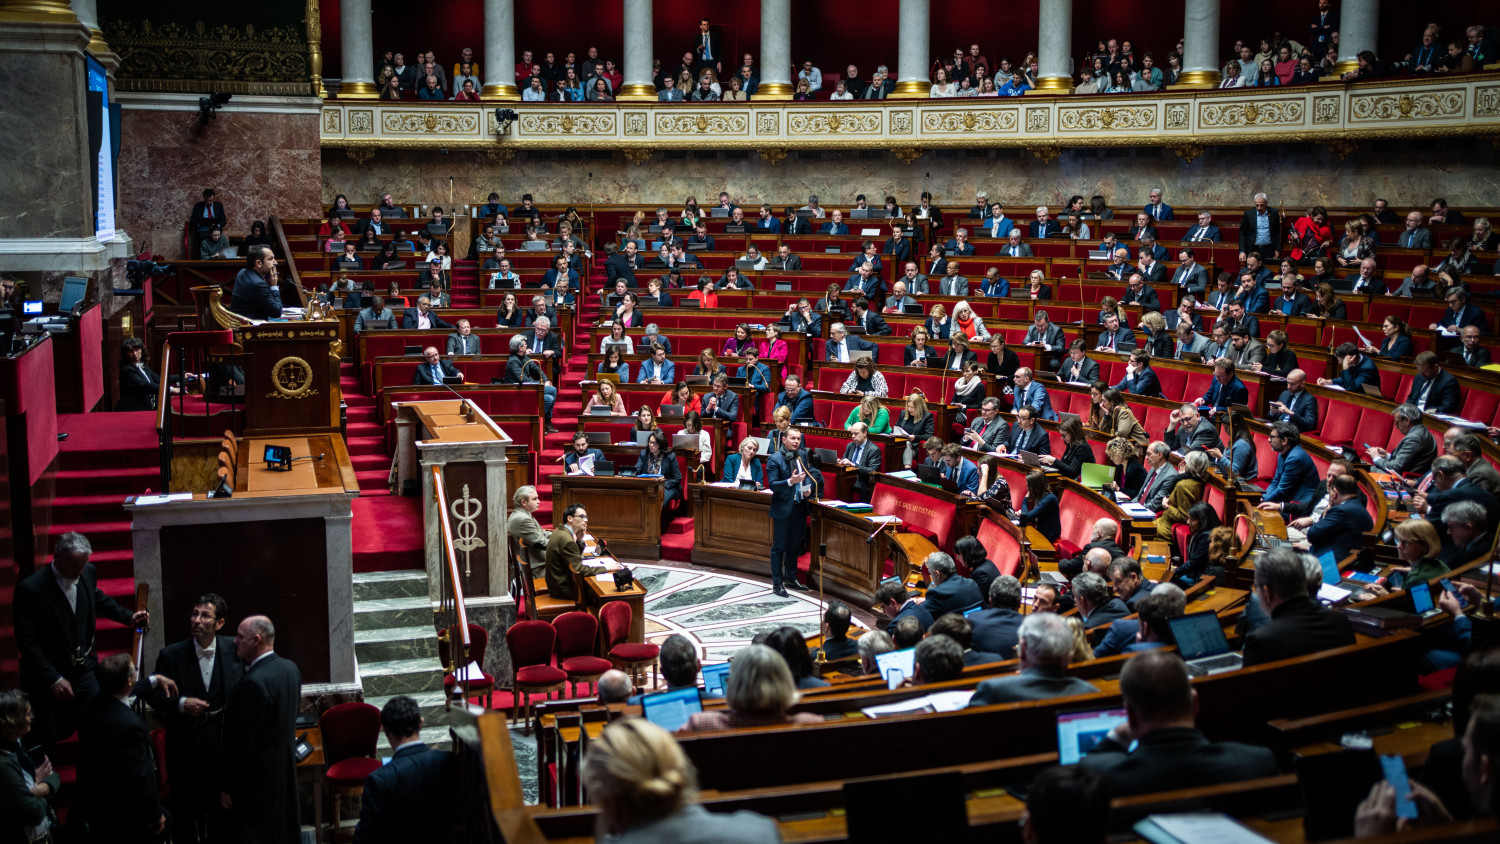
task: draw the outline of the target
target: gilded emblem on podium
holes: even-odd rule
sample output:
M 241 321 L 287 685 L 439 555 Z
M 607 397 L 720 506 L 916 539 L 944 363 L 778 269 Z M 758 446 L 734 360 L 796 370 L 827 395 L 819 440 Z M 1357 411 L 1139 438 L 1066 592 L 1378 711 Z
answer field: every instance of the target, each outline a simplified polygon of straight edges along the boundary
M 298 399 L 318 394 L 317 390 L 312 388 L 313 376 L 312 367 L 303 359 L 292 355 L 278 360 L 271 370 L 271 378 L 274 389 L 266 397 L 289 399 Z

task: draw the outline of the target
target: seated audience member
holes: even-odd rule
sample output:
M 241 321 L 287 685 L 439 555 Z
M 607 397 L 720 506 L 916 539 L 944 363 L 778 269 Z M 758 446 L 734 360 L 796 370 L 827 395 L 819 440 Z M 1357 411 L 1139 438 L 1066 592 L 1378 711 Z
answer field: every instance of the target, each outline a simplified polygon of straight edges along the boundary
M 932 625 L 933 618 L 923 604 L 910 595 L 903 583 L 894 580 L 882 582 L 875 592 L 875 604 L 889 620 L 884 631 L 891 635 L 895 634 L 897 623 L 904 618 L 915 618 L 923 632 Z
M 1085 558 L 1092 552 L 1098 550 L 1103 552 L 1109 561 L 1127 555 L 1115 540 L 1120 534 L 1120 524 L 1111 518 L 1102 518 L 1096 521 L 1092 530 L 1089 543 L 1081 549 L 1079 555 L 1059 561 L 1058 568 L 1059 572 L 1070 579 L 1085 570 Z
M 1417 369 L 1417 373 L 1406 401 L 1425 413 L 1441 415 L 1454 415 L 1458 413 L 1462 402 L 1460 386 L 1456 378 L 1441 367 L 1436 354 L 1430 351 L 1424 351 L 1416 356 L 1414 363 Z
M 1054 613 L 1034 612 L 1019 625 L 1017 650 L 1020 666 L 1018 674 L 990 679 L 980 683 L 969 703 L 970 707 L 1029 700 L 1040 700 L 1096 693 L 1098 689 L 1087 681 L 1066 675 L 1066 669 L 1071 660 L 1074 645 L 1072 633 L 1062 618 Z
M 1135 619 L 1127 618 L 1112 623 L 1104 638 L 1093 648 L 1093 656 L 1097 658 L 1125 653 L 1136 653 L 1170 646 L 1174 644 L 1168 620 L 1185 613 L 1186 597 L 1183 589 L 1173 583 L 1159 583 L 1135 608 L 1139 617 Z
M 1443 508 L 1441 520 L 1447 534 L 1447 543 L 1439 554 L 1439 561 L 1451 568 L 1477 559 L 1487 554 L 1492 545 L 1492 533 L 1487 529 L 1493 512 L 1476 500 L 1459 500 Z
M 427 347 L 423 352 L 424 363 L 418 365 L 415 370 L 412 384 L 417 385 L 435 385 L 444 383 L 445 378 L 462 377 L 462 373 L 450 362 L 442 358 L 436 347 Z
M 928 633 L 928 640 L 947 638 L 959 645 L 954 654 L 958 667 L 949 679 L 956 679 L 964 667 L 1000 662 L 1006 659 L 998 654 L 974 650 L 972 646 L 972 625 L 969 618 L 960 613 L 949 613 L 935 620 Z M 925 682 L 937 682 L 936 678 L 926 677 Z
M 864 423 L 867 427 L 869 433 L 883 434 L 890 433 L 891 429 L 888 409 L 883 406 L 877 397 L 871 396 L 865 396 L 851 411 L 843 426 L 845 430 L 851 430 L 856 423 Z
M 536 520 L 533 514 L 540 508 L 541 500 L 534 486 L 527 485 L 517 488 L 512 499 L 514 507 L 507 520 L 507 532 L 520 540 L 522 554 L 530 568 L 533 577 L 543 577 L 545 572 L 545 550 L 549 537 Z
M 897 650 L 894 641 L 890 635 L 884 631 L 878 630 L 871 630 L 860 636 L 856 641 L 857 649 L 860 660 L 859 673 L 863 675 L 879 674 L 876 660 L 877 655 Z
M 598 738 L 591 740 L 581 774 L 591 802 L 599 809 L 598 832 L 622 844 L 698 840 L 734 841 L 738 844 L 774 844 L 782 839 L 775 820 L 746 811 L 711 813 L 697 805 L 696 770 L 670 734 L 643 718 L 620 719 L 606 726 Z M 757 688 L 736 687 L 736 697 L 753 705 L 765 703 L 769 694 L 782 694 L 788 704 L 796 698 L 783 662 L 781 672 L 787 679 L 785 690 L 777 685 L 782 677 L 763 683 L 756 677 Z M 764 719 L 748 710 L 738 718 L 733 710 L 697 714 L 714 716 L 693 729 L 717 729 L 739 720 L 755 723 L 788 719 Z M 759 664 L 780 658 L 762 646 L 751 646 L 767 653 L 754 655 L 748 662 Z M 738 654 L 731 669 L 730 683 L 739 669 L 740 658 Z M 801 713 L 792 720 L 806 721 Z
M 1307 573 L 1298 553 L 1290 548 L 1279 548 L 1259 556 L 1255 568 L 1254 593 L 1272 620 L 1246 635 L 1244 642 L 1244 663 L 1247 667 L 1355 644 L 1355 637 L 1347 617 L 1324 607 L 1309 597 Z
M 1024 617 L 1020 612 L 1021 588 L 1019 580 L 1012 575 L 1000 575 L 991 582 L 988 592 L 989 607 L 966 617 L 972 625 L 972 647 L 981 652 L 998 654 L 1003 660 L 1013 658 L 1019 632 L 1019 627 Z
M 812 394 L 802 388 L 801 378 L 794 373 L 786 376 L 783 380 L 784 390 L 776 397 L 775 408 L 786 408 L 790 410 L 791 416 L 789 421 L 793 424 L 815 421 L 813 408 L 814 404 Z
M 1106 573 L 1115 594 L 1130 610 L 1137 610 L 1140 603 L 1153 591 L 1156 583 L 1146 578 L 1138 561 L 1132 557 L 1121 555 L 1112 560 Z
M 1301 435 L 1293 425 L 1281 421 L 1272 424 L 1268 437 L 1269 445 L 1278 455 L 1275 472 L 1262 499 L 1263 506 L 1310 500 L 1318 483 L 1317 471 L 1312 459 L 1301 446 Z
M 1058 428 L 1065 452 L 1060 456 L 1046 455 L 1039 458 L 1043 465 L 1069 479 L 1078 480 L 1081 476 L 1083 463 L 1093 463 L 1094 457 L 1081 422 L 1075 418 L 1064 419 Z
M 1403 434 L 1393 452 L 1376 446 L 1370 446 L 1367 451 L 1372 467 L 1381 472 L 1397 475 L 1419 475 L 1427 473 L 1438 454 L 1438 445 L 1431 433 L 1423 424 L 1424 414 L 1413 404 L 1401 404 L 1393 410 L 1394 427 Z
M 1127 712 L 1127 721 L 1118 725 L 1080 761 L 1079 767 L 1102 774 L 1116 795 L 1142 794 L 1274 776 L 1280 773 L 1274 755 L 1269 749 L 1234 743 L 1211 742 L 1194 726 L 1199 702 L 1182 659 L 1173 652 L 1155 651 L 1138 655 L 1126 662 L 1119 680 Z
M 380 715 L 381 727 L 392 750 L 390 757 L 365 780 L 359 819 L 354 835 L 361 844 L 418 840 L 429 836 L 449 822 L 434 823 L 437 818 L 449 818 L 457 810 L 458 762 L 454 753 L 430 747 L 422 740 L 421 731 L 425 721 L 417 702 L 406 694 L 391 698 L 382 708 Z
M 977 466 L 963 455 L 963 448 L 954 442 L 943 446 L 941 454 L 941 468 L 943 477 L 950 479 L 957 485 L 960 494 L 966 497 L 974 497 L 978 495 L 980 474 Z
M 1018 414 L 1021 407 L 1029 407 L 1036 417 L 1050 421 L 1057 421 L 1058 417 L 1052 406 L 1047 390 L 1033 379 L 1032 370 L 1027 367 L 1018 368 L 1013 376 L 1014 396 L 1014 406 Z M 1029 449 L 1041 453 L 1047 453 L 1046 450 Z
M 1106 840 L 1110 827 L 1111 792 L 1107 781 L 1098 774 L 1076 765 L 1064 766 L 1059 765 L 1044 770 L 1033 779 L 1026 794 L 1026 810 L 1020 819 L 1021 839 L 1026 844 L 1090 844 Z
M 942 552 L 934 552 L 927 557 L 925 563 L 930 576 L 930 580 L 923 605 L 934 620 L 948 613 L 961 613 L 982 606 L 984 597 L 979 588 L 972 579 L 958 575 L 956 565 L 951 556 Z
M 592 458 L 595 466 L 598 462 L 606 459 L 604 453 L 598 449 L 590 447 L 587 434 L 582 431 L 576 431 L 572 439 L 572 448 L 564 454 L 562 460 L 566 474 L 583 474 L 583 466 L 582 461 L 586 458 Z M 606 385 L 610 382 L 602 382 Z
M 1050 542 L 1054 543 L 1061 537 L 1061 523 L 1058 497 L 1051 489 L 1046 475 L 1043 471 L 1034 469 L 1026 476 L 1026 491 L 1019 521 L 1020 527 L 1033 526 Z
M 682 498 L 682 483 L 681 472 L 677 458 L 665 434 L 658 430 L 651 434 L 636 463 L 637 476 L 652 476 L 665 478 L 665 483 L 662 493 L 662 515 L 665 520 L 670 512 L 669 506 L 672 500 Z
M 738 651 L 731 662 L 730 674 L 725 686 L 727 708 L 692 714 L 684 731 L 718 730 L 769 724 L 821 724 L 824 720 L 821 715 L 810 713 L 790 713 L 786 712 L 798 700 L 798 693 L 792 673 L 786 661 L 776 650 L 761 644 L 752 644 Z
M 637 383 L 654 384 L 670 384 L 675 382 L 675 364 L 667 358 L 667 350 L 658 345 L 651 349 L 652 358 L 642 363 L 637 378 Z
M 851 441 L 838 461 L 839 467 L 856 469 L 853 489 L 856 498 L 861 501 L 868 501 L 872 493 L 874 483 L 871 476 L 880 472 L 883 464 L 883 455 L 879 446 L 868 439 L 870 425 L 856 420 L 848 428 L 851 435 Z
M 816 662 L 820 651 L 823 659 L 831 662 L 858 656 L 858 641 L 847 636 L 852 623 L 852 615 L 848 605 L 838 601 L 831 601 L 823 615 L 821 630 L 821 645 L 810 649 L 809 653 Z
M 919 642 L 915 647 L 914 660 L 914 671 L 911 684 L 917 686 L 959 679 L 966 664 L 966 657 L 963 646 L 949 635 L 933 633 Z M 959 615 L 958 619 L 967 628 L 967 623 Z
M 874 367 L 873 358 L 862 358 L 855 363 L 853 370 L 838 390 L 842 395 L 886 397 L 889 392 L 885 377 Z
M 432 304 L 430 298 L 424 295 L 418 298 L 417 309 L 405 309 L 402 320 L 402 328 L 407 330 L 416 329 L 422 330 L 435 329 L 454 329 L 453 325 L 447 322 L 432 311 Z
M 1306 541 L 1293 546 L 1304 551 L 1311 550 L 1315 555 L 1331 551 L 1336 560 L 1343 560 L 1352 551 L 1362 547 L 1364 533 L 1373 527 L 1373 522 L 1362 501 L 1357 481 L 1353 475 L 1341 475 L 1328 481 L 1329 504 L 1321 518 L 1306 528 Z
M 1182 462 L 1179 476 L 1169 495 L 1165 499 L 1161 515 L 1155 520 L 1157 540 L 1172 541 L 1174 526 L 1186 523 L 1187 512 L 1194 502 L 1201 500 L 1206 488 L 1208 471 L 1211 463 L 1208 453 L 1202 450 L 1194 450 L 1185 455 Z
M 1103 576 L 1090 571 L 1086 571 L 1073 578 L 1072 583 L 1074 600 L 1085 629 L 1090 629 L 1113 622 L 1130 615 L 1131 611 L 1122 600 L 1111 593 L 1110 588 Z
M 597 700 L 600 704 L 617 703 L 627 703 L 630 699 L 634 690 L 630 676 L 620 669 L 611 669 L 606 671 L 601 675 L 596 683 Z
M 795 687 L 799 690 L 828 687 L 830 683 L 816 676 L 815 668 L 806 641 L 800 632 L 793 627 L 783 626 L 775 629 L 765 638 L 764 644 L 782 656 L 791 672 Z

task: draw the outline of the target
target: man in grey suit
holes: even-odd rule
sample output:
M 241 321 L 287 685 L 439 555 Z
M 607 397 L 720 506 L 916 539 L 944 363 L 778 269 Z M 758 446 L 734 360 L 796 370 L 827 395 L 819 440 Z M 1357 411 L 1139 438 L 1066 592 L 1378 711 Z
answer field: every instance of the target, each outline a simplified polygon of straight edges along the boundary
M 968 705 L 974 707 L 1009 702 L 1035 700 L 1091 694 L 1099 690 L 1092 684 L 1066 674 L 1073 647 L 1072 635 L 1063 619 L 1054 613 L 1032 613 L 1020 624 L 1017 648 L 1021 668 L 1017 674 L 986 680 L 978 686 Z
M 1100 368 L 1097 362 L 1087 357 L 1085 351 L 1085 342 L 1081 339 L 1075 339 L 1070 346 L 1067 358 L 1062 361 L 1058 371 L 1058 378 L 1064 382 L 1072 382 L 1091 383 L 1100 378 Z
M 868 501 L 874 486 L 873 474 L 879 474 L 883 467 L 883 456 L 878 445 L 868 440 L 868 425 L 863 422 L 855 422 L 850 428 L 851 440 L 842 457 L 837 461 L 840 467 L 857 469 L 852 489 L 860 501 Z
M 1222 447 L 1218 434 L 1218 428 L 1212 421 L 1202 416 L 1195 404 L 1185 403 L 1170 415 L 1168 425 L 1163 435 L 1163 439 L 1170 449 L 1183 454 L 1190 450 L 1197 448 Z
M 1010 429 L 1007 422 L 999 417 L 1000 405 L 999 399 L 991 396 L 982 401 L 980 414 L 963 434 L 963 445 L 981 451 L 987 452 L 1000 450 L 1008 442 Z
M 1264 363 L 1267 352 L 1265 345 L 1252 337 L 1249 326 L 1242 322 L 1235 325 L 1231 332 L 1231 340 L 1232 352 L 1228 357 L 1235 363 L 1237 368 L 1248 369 L 1254 365 Z
M 1400 248 L 1423 249 L 1431 249 L 1431 230 L 1422 227 L 1423 219 L 1422 213 L 1418 211 L 1412 211 L 1407 215 L 1403 232 L 1397 237 L 1396 246 Z
M 550 535 L 540 527 L 534 516 L 541 503 L 535 486 L 526 485 L 518 488 L 513 496 L 514 507 L 507 520 L 506 526 L 508 535 L 519 540 L 522 555 L 530 568 L 534 579 L 545 574 L 545 550 Z
M 1038 309 L 1033 315 L 1033 326 L 1029 328 L 1023 339 L 1023 345 L 1031 346 L 1040 345 L 1049 351 L 1060 350 L 1066 343 L 1064 333 L 1060 327 L 1051 323 L 1047 311 Z
M 480 355 L 480 339 L 472 333 L 471 325 L 468 319 L 461 318 L 457 322 L 455 333 L 451 334 L 447 339 L 447 354 L 451 356 L 458 355 Z
M 1013 228 L 1008 235 L 1008 243 L 1001 249 L 1000 255 L 1004 257 L 1032 257 L 1034 252 L 1028 244 L 1021 242 L 1022 229 Z
M 938 291 L 939 295 L 957 296 L 964 297 L 970 295 L 970 281 L 959 274 L 960 263 L 956 261 L 949 261 L 946 265 L 946 274 L 941 280 Z
M 1200 299 L 1204 294 L 1209 282 L 1209 277 L 1207 269 L 1196 262 L 1194 250 L 1185 248 L 1178 252 L 1179 265 L 1172 275 L 1171 281 L 1173 285 Z
M 1429 470 L 1438 453 L 1436 441 L 1430 432 L 1422 425 L 1423 413 L 1410 403 L 1397 406 L 1392 412 L 1396 429 L 1402 432 L 1403 437 L 1392 452 L 1375 446 L 1369 447 L 1367 451 L 1372 466 L 1382 472 L 1399 475 L 1411 473 L 1424 474 Z
M 1210 346 L 1210 342 L 1208 338 L 1194 331 L 1191 325 L 1186 322 L 1179 322 L 1176 328 L 1177 342 L 1174 357 L 1179 360 L 1183 358 L 1184 353 L 1190 353 L 1204 355 Z
M 918 266 L 915 261 L 905 263 L 904 273 L 896 282 L 905 284 L 907 293 L 911 295 L 928 294 L 928 276 L 918 272 Z
M 1160 512 L 1163 508 L 1163 501 L 1167 493 L 1174 485 L 1178 473 L 1168 460 L 1171 449 L 1164 441 L 1154 441 L 1148 447 L 1145 458 L 1148 475 L 1135 501 L 1153 511 Z

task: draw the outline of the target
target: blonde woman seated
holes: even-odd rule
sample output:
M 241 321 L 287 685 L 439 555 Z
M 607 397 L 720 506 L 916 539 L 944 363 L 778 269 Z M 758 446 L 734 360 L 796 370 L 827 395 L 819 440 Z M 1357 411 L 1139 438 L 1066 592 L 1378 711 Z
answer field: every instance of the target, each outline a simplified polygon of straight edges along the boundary
M 696 770 L 671 735 L 645 718 L 625 718 L 607 725 L 598 738 L 591 741 L 581 774 L 591 802 L 599 809 L 594 838 L 624 844 L 713 840 L 743 844 L 776 844 L 782 839 L 775 820 L 746 811 L 710 813 L 698 805 Z M 731 681 L 741 658 L 737 655 L 731 671 Z
M 619 394 L 613 381 L 605 380 L 599 383 L 595 393 L 589 399 L 585 409 L 585 416 L 589 413 L 590 408 L 600 406 L 611 408 L 612 414 L 616 416 L 625 416 L 627 411 L 622 398 Z
M 1191 451 L 1183 459 L 1181 476 L 1166 502 L 1164 511 L 1155 521 L 1158 540 L 1173 541 L 1173 527 L 1178 524 L 1186 524 L 1188 520 L 1188 510 L 1203 497 L 1206 476 L 1210 462 L 1209 456 L 1204 451 Z
M 868 426 L 870 434 L 885 434 L 890 433 L 891 429 L 888 410 L 881 403 L 878 398 L 866 395 L 859 405 L 852 409 L 843 427 L 847 432 L 855 422 L 863 422 Z
M 767 434 L 769 446 L 769 452 L 772 456 L 780 451 L 782 440 L 786 433 L 791 428 L 792 412 L 790 408 L 784 405 L 775 408 L 772 414 L 772 427 Z
M 799 698 L 787 661 L 769 646 L 753 644 L 735 653 L 725 688 L 727 709 L 693 713 L 684 731 L 718 730 L 770 724 L 823 724 L 823 717 L 813 713 L 787 713 Z
M 952 334 L 956 335 L 960 333 L 969 341 L 987 341 L 990 336 L 984 325 L 982 318 L 975 314 L 966 302 L 961 301 L 955 305 L 954 314 L 954 323 Z
M 888 387 L 885 378 L 874 366 L 871 359 L 862 358 L 856 362 L 854 369 L 840 388 L 840 393 L 847 395 L 874 396 L 883 398 L 888 395 Z
M 763 485 L 763 461 L 757 460 L 758 444 L 753 437 L 746 437 L 739 445 L 737 451 L 726 458 L 721 478 L 721 483 L 753 482 L 758 489 Z

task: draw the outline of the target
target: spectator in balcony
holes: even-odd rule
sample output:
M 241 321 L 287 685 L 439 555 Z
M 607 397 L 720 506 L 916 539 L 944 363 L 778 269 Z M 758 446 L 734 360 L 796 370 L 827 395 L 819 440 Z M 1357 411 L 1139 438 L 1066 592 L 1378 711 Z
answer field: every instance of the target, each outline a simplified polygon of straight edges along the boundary
M 1240 63 L 1235 60 L 1231 60 L 1223 67 L 1221 82 L 1219 86 L 1220 89 L 1233 89 L 1243 87 L 1246 80 L 1242 77 L 1242 69 Z
M 737 76 L 729 77 L 727 90 L 725 90 L 722 99 L 726 101 L 744 102 L 750 99 L 749 95 L 743 90 L 743 86 L 741 78 Z
M 575 68 L 568 67 L 563 78 L 566 93 L 570 102 L 585 102 L 585 93 L 582 80 Z
M 1098 84 L 1095 80 L 1094 71 L 1090 68 L 1086 67 L 1080 72 L 1079 79 L 1079 83 L 1075 88 L 1073 93 L 1077 95 L 1089 95 L 1098 93 Z
M 1258 71 L 1246 87 L 1272 87 L 1281 85 L 1281 81 L 1275 70 L 1275 66 L 1271 59 L 1267 58 L 1258 63 Z
M 428 75 L 425 80 L 424 85 L 418 92 L 418 99 L 426 101 L 441 101 L 446 100 L 446 94 L 440 86 L 436 75 Z
M 380 99 L 385 100 L 399 100 L 403 99 L 403 91 L 400 78 L 395 76 L 390 76 L 382 87 L 380 93 Z
M 1026 80 L 1025 76 L 1021 71 L 1016 71 L 1012 76 L 1010 80 L 1006 81 L 1000 88 L 998 92 L 998 96 L 1022 96 L 1033 87 Z
M 532 76 L 522 93 L 522 97 L 523 101 L 532 102 L 538 102 L 545 101 L 547 97 L 546 92 L 543 87 L 543 79 L 539 76 Z
M 474 72 L 472 62 L 461 62 L 453 79 L 453 90 L 455 97 L 464 91 L 464 83 L 468 82 L 472 84 L 473 89 L 476 93 L 481 87 L 481 81 Z
M 1135 90 L 1148 91 L 1159 91 L 1165 86 L 1165 77 L 1161 69 L 1155 66 L 1155 58 L 1152 52 L 1144 52 L 1141 61 L 1141 69 L 1138 73 L 1138 77 Z
M 610 102 L 614 99 L 609 88 L 607 81 L 601 77 L 594 77 L 592 85 L 588 92 L 588 102 Z
M 934 82 L 930 88 L 930 98 L 948 98 L 956 96 L 956 87 L 950 79 L 946 69 L 939 67 L 936 73 Z
M 1435 61 L 1430 69 L 1434 73 L 1472 73 L 1476 68 L 1476 63 L 1474 55 L 1465 51 L 1462 41 L 1453 40 L 1447 43 L 1446 53 Z
M 1372 50 L 1366 50 L 1358 53 L 1356 59 L 1357 66 L 1355 70 L 1345 73 L 1343 77 L 1344 80 L 1363 80 L 1379 78 L 1391 75 L 1390 67 L 1388 63 L 1378 58 Z
M 1010 74 L 1004 72 L 998 73 L 992 78 L 988 73 L 987 67 L 983 65 L 970 66 L 972 68 L 969 74 L 969 86 L 977 91 L 982 89 L 984 81 L 988 79 L 998 79 L 1002 84 L 1010 78 Z
M 813 99 L 812 89 L 809 82 L 805 79 L 799 79 L 796 84 L 796 88 L 794 96 L 794 101 L 809 101 Z
M 815 92 L 821 90 L 823 82 L 821 70 L 814 66 L 812 60 L 805 60 L 796 78 L 800 81 L 808 81 L 809 92 Z
M 454 98 L 455 101 L 475 102 L 481 99 L 477 90 L 477 83 L 473 78 L 461 80 L 461 90 L 457 92 Z
M 674 77 L 668 76 L 662 80 L 663 87 L 658 93 L 658 101 L 665 102 L 679 102 L 683 101 L 683 94 L 681 90 L 676 87 L 676 81 Z
M 1133 86 L 1127 74 L 1123 71 L 1119 70 L 1114 70 L 1110 76 L 1110 82 L 1102 93 L 1108 94 L 1129 93 L 1133 91 Z
M 1304 55 L 1295 61 L 1295 69 L 1288 84 L 1299 85 L 1316 83 L 1322 78 L 1323 72 L 1320 66 L 1314 63 L 1310 56 Z

